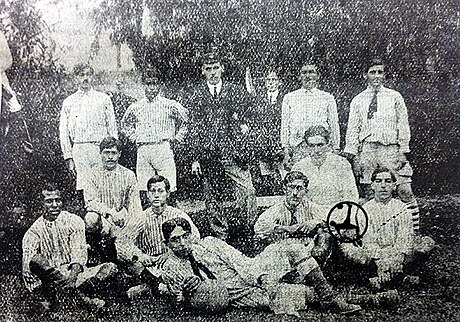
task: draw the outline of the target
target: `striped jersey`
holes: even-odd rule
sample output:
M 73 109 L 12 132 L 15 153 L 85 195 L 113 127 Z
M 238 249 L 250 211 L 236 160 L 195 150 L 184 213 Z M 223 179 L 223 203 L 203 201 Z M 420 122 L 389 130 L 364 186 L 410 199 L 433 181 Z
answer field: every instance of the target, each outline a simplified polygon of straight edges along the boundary
M 93 90 L 86 92 L 79 90 L 64 100 L 61 112 L 59 131 L 61 147 L 63 153 L 64 159 L 72 158 L 72 147 L 74 143 L 98 143 L 108 136 L 116 137 L 117 139 L 118 135 L 113 106 L 109 96 L 103 93 Z
M 128 107 L 122 120 L 122 126 L 124 131 L 130 139 L 138 144 L 147 143 L 158 143 L 165 140 L 171 141 L 178 135 L 184 136 L 187 131 L 186 123 L 188 122 L 188 112 L 181 104 L 176 101 L 165 98 L 159 95 L 151 102 L 146 98 L 142 99 Z
M 95 212 L 99 214 L 104 215 L 111 209 L 118 211 L 125 208 L 130 216 L 141 213 L 142 212 L 137 181 L 134 172 L 118 164 L 113 170 L 107 170 L 102 167 L 94 168 L 89 178 L 87 186 L 84 190 L 84 195 L 87 211 Z
M 362 206 L 367 213 L 369 218 L 368 229 L 363 238 L 363 247 L 375 254 L 376 258 L 389 256 L 393 253 L 404 253 L 408 254 L 412 251 L 414 234 L 413 230 L 412 217 L 407 208 L 407 205 L 397 199 L 393 198 L 386 204 L 376 202 L 374 198 Z
M 356 96 L 351 102 L 349 116 L 346 138 L 346 146 L 344 151 L 356 155 L 362 142 L 373 142 L 388 145 L 396 144 L 400 146 L 400 152 L 405 153 L 409 152 L 410 133 L 407 110 L 404 100 L 400 93 L 394 90 L 384 87 L 377 92 L 377 109 L 372 118 L 368 119 L 368 113 L 370 105 L 374 92 L 371 88 L 368 88 Z
M 144 211 L 128 221 L 127 225 L 122 229 L 121 234 L 116 241 L 117 252 L 121 258 L 127 261 L 131 261 L 134 256 L 140 257 L 143 253 L 152 256 L 157 256 L 166 252 L 167 248 L 163 241 L 163 237 L 161 229 L 162 224 L 166 221 L 178 217 L 182 217 L 189 221 L 192 229 L 192 236 L 197 240 L 201 237 L 197 228 L 187 214 L 181 210 L 167 205 L 162 214 L 156 214 L 150 207 Z
M 25 234 L 22 241 L 23 257 L 23 277 L 26 286 L 30 291 L 41 285 L 41 281 L 34 275 L 30 271 L 29 263 L 35 255 L 40 255 L 46 259 L 52 267 L 58 268 L 62 265 L 76 263 L 85 266 L 87 261 L 87 248 L 85 234 L 85 222 L 79 217 L 63 210 L 53 222 L 45 219 L 41 216 L 35 221 Z
M 257 220 L 254 226 L 254 232 L 257 237 L 262 238 L 268 238 L 274 231 L 275 227 L 279 225 L 288 226 L 298 223 L 304 223 L 310 221 L 316 222 L 318 224 L 326 220 L 327 214 L 326 208 L 305 200 L 298 205 L 296 211 L 293 213 L 288 209 L 284 200 L 281 202 L 277 203 L 262 213 Z
M 316 88 L 309 90 L 302 88 L 284 95 L 282 105 L 281 128 L 281 143 L 283 147 L 297 147 L 303 140 L 304 134 L 307 129 L 312 126 L 323 126 L 331 132 L 330 138 L 331 144 L 334 149 L 340 149 L 340 136 L 337 109 L 337 105 L 335 99 L 331 94 Z

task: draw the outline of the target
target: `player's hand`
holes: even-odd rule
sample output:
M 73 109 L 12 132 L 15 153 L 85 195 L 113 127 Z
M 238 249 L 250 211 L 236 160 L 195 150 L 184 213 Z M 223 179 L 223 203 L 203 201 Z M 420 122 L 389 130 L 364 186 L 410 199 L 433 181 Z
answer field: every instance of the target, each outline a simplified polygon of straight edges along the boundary
M 157 261 L 157 258 L 153 256 L 150 256 L 146 254 L 145 254 L 139 258 L 139 262 L 141 263 L 146 267 L 154 266 Z
M 279 225 L 274 227 L 275 234 L 276 233 L 286 233 L 291 234 L 296 232 L 299 226 L 299 224 L 294 224 L 296 225 L 287 226 Z
M 56 281 L 56 284 L 59 289 L 63 290 L 67 290 L 76 288 L 76 282 L 78 274 L 74 273 L 71 273 L 70 275 L 66 277 L 64 276 L 60 279 Z
M 194 276 L 189 276 L 185 278 L 183 283 L 182 288 L 184 291 L 185 292 L 189 294 L 193 294 L 201 283 L 201 279 L 197 276 L 192 275 Z
M 243 134 L 247 134 L 249 131 L 250 130 L 248 125 L 244 124 L 242 124 L 240 125 L 241 133 Z
M 297 229 L 296 232 L 301 233 L 304 235 L 306 235 L 316 229 L 319 223 L 308 221 L 300 224 L 299 224 Z
M 122 211 L 118 212 L 119 211 L 112 211 L 114 212 L 110 212 L 111 217 L 114 224 L 119 227 L 123 227 L 125 223 L 125 220 L 124 215 Z
M 76 176 L 76 170 L 74 161 L 71 157 L 70 159 L 67 159 L 67 164 L 69 172 L 74 176 Z
M 403 153 L 399 153 L 398 156 L 398 169 L 401 169 L 406 165 L 408 161 L 406 155 Z
M 175 137 L 174 139 L 178 144 L 179 142 L 179 144 L 184 142 L 185 136 L 186 135 L 180 132 L 178 132 Z
M 201 167 L 199 162 L 197 161 L 196 161 L 192 163 L 192 170 L 191 168 L 192 174 L 200 176 L 202 175 Z

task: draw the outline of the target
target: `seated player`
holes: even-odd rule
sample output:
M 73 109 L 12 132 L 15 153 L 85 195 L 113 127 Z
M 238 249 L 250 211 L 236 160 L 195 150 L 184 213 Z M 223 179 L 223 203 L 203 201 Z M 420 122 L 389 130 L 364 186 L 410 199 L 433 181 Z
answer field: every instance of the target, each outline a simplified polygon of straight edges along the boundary
M 87 259 L 87 246 L 85 238 L 85 224 L 80 217 L 62 210 L 61 192 L 56 186 L 48 184 L 42 191 L 44 208 L 44 214 L 37 219 L 24 235 L 22 246 L 23 250 L 23 277 L 27 289 L 40 296 L 44 296 L 46 301 L 54 303 L 59 299 L 63 301 L 63 294 L 72 294 L 82 300 L 82 304 L 100 307 L 104 305 L 104 301 L 96 298 L 91 299 L 83 294 L 83 290 L 94 292 L 99 288 L 94 285 L 103 285 L 101 281 L 107 284 L 107 279 L 115 274 L 117 270 L 116 265 L 112 263 L 106 263 L 92 267 L 86 267 Z
M 305 308 L 306 288 L 302 285 L 311 285 L 320 301 L 344 313 L 354 312 L 361 309 L 358 305 L 349 304 L 335 293 L 324 277 L 316 261 L 311 257 L 310 252 L 302 243 L 281 243 L 270 245 L 260 254 L 253 258 L 249 258 L 223 241 L 214 237 L 207 237 L 196 242 L 192 241 L 192 230 L 189 222 L 183 218 L 173 218 L 163 223 L 162 230 L 165 242 L 171 251 L 170 255 L 166 257 L 163 267 L 163 279 L 169 290 L 176 298 L 179 303 L 193 307 L 202 311 L 208 309 L 218 310 L 225 308 L 228 304 L 232 307 L 269 307 L 278 313 L 289 313 L 296 314 L 297 310 Z M 298 286 L 281 283 L 286 275 L 294 276 Z M 203 290 L 203 285 L 209 285 L 209 280 L 214 280 L 219 287 L 209 287 Z
M 84 190 L 86 208 L 88 212 L 85 217 L 86 226 L 88 237 L 88 241 L 91 248 L 90 259 L 97 262 L 106 260 L 115 261 L 116 257 L 116 253 L 114 245 L 114 240 L 120 232 L 120 227 L 124 226 L 126 221 L 142 211 L 140 201 L 137 180 L 133 172 L 118 164 L 118 161 L 121 155 L 121 145 L 120 141 L 112 137 L 106 137 L 100 144 L 100 153 L 102 161 L 102 167 L 92 168 L 91 175 Z
M 396 188 L 396 178 L 392 171 L 387 168 L 376 168 L 371 176 L 371 187 L 374 193 L 374 198 L 362 206 L 367 213 L 369 218 L 368 229 L 362 240 L 362 246 L 350 243 L 344 243 L 340 246 L 345 257 L 358 264 L 369 267 L 377 267 L 377 276 L 370 278 L 371 285 L 378 289 L 387 283 L 402 276 L 406 265 L 414 259 L 414 255 L 429 252 L 434 246 L 434 241 L 429 237 L 420 238 L 417 243 L 413 242 L 415 237 L 412 216 L 408 209 L 406 204 L 398 199 L 393 198 L 393 193 Z
M 306 199 L 306 197 L 309 180 L 304 174 L 298 171 L 292 171 L 287 174 L 284 180 L 285 194 L 285 199 L 269 208 L 259 216 L 254 226 L 255 237 L 258 243 L 265 245 L 289 238 L 294 238 L 299 239 L 312 250 L 313 256 L 322 263 L 326 258 L 330 249 L 329 240 L 329 235 L 323 230 L 327 216 L 327 211 L 326 207 L 320 206 Z M 314 237 L 315 243 L 312 242 Z
M 308 177 L 309 181 L 307 194 L 307 198 L 313 202 L 320 205 L 326 205 L 331 208 L 339 202 L 346 201 L 352 201 L 357 202 L 359 198 L 355 178 L 350 163 L 344 158 L 334 153 L 330 144 L 330 134 L 328 130 L 322 126 L 312 126 L 307 129 L 304 135 L 308 155 L 293 166 L 292 170 L 301 172 Z
M 170 193 L 170 185 L 169 180 L 160 175 L 156 175 L 148 180 L 147 189 L 150 205 L 147 209 L 133 217 L 122 230 L 120 236 L 116 239 L 116 244 L 118 259 L 125 263 L 131 273 L 138 277 L 139 287 L 131 289 L 128 293 L 137 292 L 140 294 L 147 290 L 151 287 L 156 288 L 159 282 L 158 278 L 161 274 L 161 270 L 158 269 L 161 263 L 161 256 L 167 249 L 161 236 L 161 225 L 166 221 L 172 218 L 181 217 L 186 219 L 191 225 L 194 239 L 200 239 L 200 233 L 188 215 L 179 209 L 167 205 L 167 200 Z

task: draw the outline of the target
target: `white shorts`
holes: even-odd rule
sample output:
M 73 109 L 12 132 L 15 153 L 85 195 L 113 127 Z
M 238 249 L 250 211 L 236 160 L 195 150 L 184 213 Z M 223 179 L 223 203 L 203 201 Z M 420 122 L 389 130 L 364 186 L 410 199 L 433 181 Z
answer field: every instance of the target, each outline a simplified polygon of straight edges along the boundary
M 91 169 L 102 164 L 100 153 L 99 145 L 96 143 L 75 143 L 72 148 L 72 157 L 75 164 L 76 171 L 77 175 L 76 190 L 84 190 L 86 184 L 91 175 Z
M 167 178 L 170 183 L 171 187 L 170 191 L 173 192 L 177 190 L 176 185 L 176 167 L 173 153 L 169 141 L 164 141 L 159 143 L 155 143 L 143 144 L 138 147 L 136 172 L 140 191 L 147 191 L 147 183 L 149 179 L 157 173 L 157 174 Z
M 362 151 L 359 155 L 359 165 L 362 172 L 361 184 L 371 184 L 371 176 L 374 170 L 378 167 L 385 167 L 393 171 L 397 179 L 397 184 L 410 183 L 413 171 L 407 159 L 404 165 L 402 161 L 405 157 L 399 152 L 399 145 L 385 145 L 378 143 L 367 143 L 365 142 L 362 147 Z

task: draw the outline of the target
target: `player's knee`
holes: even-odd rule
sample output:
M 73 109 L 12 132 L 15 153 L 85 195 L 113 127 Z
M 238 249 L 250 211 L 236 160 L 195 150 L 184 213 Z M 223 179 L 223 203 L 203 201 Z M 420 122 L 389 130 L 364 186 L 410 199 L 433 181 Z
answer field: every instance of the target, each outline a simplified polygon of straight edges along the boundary
M 96 232 L 101 230 L 102 224 L 101 219 L 99 214 L 93 212 L 89 212 L 85 215 L 85 219 L 86 230 L 89 232 Z
M 414 201 L 414 197 L 415 198 L 410 184 L 408 183 L 403 183 L 398 185 L 398 193 L 400 200 L 406 203 Z
M 36 275 L 40 275 L 44 273 L 50 266 L 48 260 L 41 255 L 34 255 L 29 264 L 29 267 L 32 273 Z

